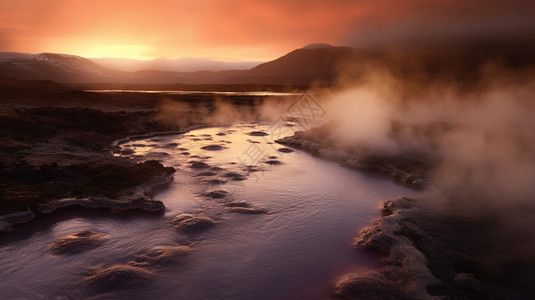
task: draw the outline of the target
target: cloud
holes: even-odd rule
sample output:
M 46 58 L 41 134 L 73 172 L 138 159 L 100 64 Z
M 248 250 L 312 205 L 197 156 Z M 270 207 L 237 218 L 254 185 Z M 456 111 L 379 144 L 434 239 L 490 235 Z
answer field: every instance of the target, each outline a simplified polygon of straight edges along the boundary
M 99 49 L 129 45 L 139 45 L 149 49 L 141 55 L 153 58 L 205 57 L 220 60 L 270 60 L 296 48 L 315 42 L 352 45 L 360 47 L 400 47 L 437 45 L 441 47 L 470 43 L 475 41 L 501 45 L 514 42 L 520 46 L 533 36 L 534 21 L 530 14 L 535 8 L 533 1 L 516 0 L 510 1 L 484 0 L 466 1 L 428 1 L 416 0 L 402 1 L 340 0 L 329 1 L 315 0 L 265 0 L 253 1 L 237 0 L 205 1 L 181 0 L 163 0 L 156 3 L 136 0 L 103 1 L 27 0 L 23 1 L 5 0 L 0 2 L 0 27 L 9 30 L 3 37 L 3 51 L 37 52 L 48 51 L 87 55 Z

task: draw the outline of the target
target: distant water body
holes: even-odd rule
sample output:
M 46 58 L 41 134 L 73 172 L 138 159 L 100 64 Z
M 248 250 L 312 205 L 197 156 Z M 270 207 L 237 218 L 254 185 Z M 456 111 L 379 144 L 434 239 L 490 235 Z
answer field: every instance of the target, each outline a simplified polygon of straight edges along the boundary
M 217 95 L 240 96 L 265 96 L 263 97 L 272 96 L 297 96 L 303 93 L 283 92 L 261 91 L 190 91 L 180 90 L 176 91 L 166 90 L 123 90 L 117 89 L 115 90 L 86 90 L 87 92 L 108 93 L 139 93 L 158 94 L 181 95 L 187 95 L 210 94 Z

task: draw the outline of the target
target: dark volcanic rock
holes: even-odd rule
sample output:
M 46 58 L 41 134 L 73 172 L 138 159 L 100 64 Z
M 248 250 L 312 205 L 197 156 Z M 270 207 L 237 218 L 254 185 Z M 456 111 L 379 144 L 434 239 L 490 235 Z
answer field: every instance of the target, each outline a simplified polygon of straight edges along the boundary
M 389 282 L 385 281 L 377 274 L 357 274 L 349 275 L 343 278 L 336 284 L 335 291 L 337 298 L 345 299 L 380 300 L 408 300 L 412 299 L 405 295 L 398 289 Z
M 267 213 L 267 210 L 265 209 L 250 207 L 232 207 L 231 210 L 231 212 L 244 214 L 262 214 Z
M 227 197 L 228 193 L 227 191 L 221 190 L 214 190 L 216 191 L 211 191 L 204 194 L 204 196 L 215 199 L 219 199 Z
M 139 267 L 151 267 L 161 265 L 167 265 L 173 263 L 179 262 L 191 252 L 191 248 L 187 246 L 173 246 L 169 247 L 157 247 L 152 249 L 146 253 L 139 256 L 128 264 Z
M 215 145 L 216 144 L 212 145 L 209 145 L 201 147 L 201 149 L 211 151 L 217 151 L 225 149 L 225 147 L 219 145 Z
M 132 149 L 126 148 L 128 149 L 122 149 L 120 152 L 121 155 L 130 155 L 135 153 L 136 152 Z
M 279 148 L 277 151 L 284 153 L 289 153 L 294 152 L 294 150 L 289 148 Z
M 210 218 L 202 216 L 197 216 L 189 214 L 182 214 L 175 217 L 172 221 L 176 229 L 180 230 L 187 233 L 194 233 L 206 230 L 213 227 L 216 223 Z
M 231 179 L 229 180 L 238 181 L 242 181 L 246 179 L 247 177 L 241 174 L 233 172 L 230 172 L 225 174 L 222 176 Z
M 224 204 L 225 206 L 230 207 L 237 207 L 248 208 L 252 206 L 249 203 L 236 201 L 232 201 Z
M 248 133 L 247 134 L 247 135 L 252 136 L 265 136 L 270 135 L 262 131 L 253 131 Z
M 199 161 L 195 162 L 194 162 L 189 165 L 190 168 L 197 169 L 204 169 L 209 168 L 211 167 L 207 164 L 203 162 L 197 162 Z
M 108 209 L 115 212 L 136 211 L 138 210 L 153 213 L 160 213 L 166 211 L 163 202 L 156 200 L 147 200 L 143 199 L 131 200 L 118 200 L 103 198 L 76 198 L 74 199 L 62 199 L 39 205 L 34 209 L 38 212 L 43 213 L 51 213 L 59 209 L 70 207 L 82 207 L 92 209 Z
M 108 239 L 108 235 L 101 233 L 95 232 L 91 230 L 83 230 L 79 232 L 71 235 L 69 235 L 64 237 L 57 240 L 52 244 L 51 249 L 54 252 L 59 254 L 64 253 L 75 253 L 83 251 L 94 248 L 98 246 Z
M 121 289 L 134 287 L 147 282 L 153 277 L 151 272 L 139 267 L 127 265 L 116 265 L 111 267 L 103 269 L 97 269 L 93 271 L 91 275 L 87 276 L 84 281 L 90 287 L 99 291 L 108 291 L 116 289 Z
M 277 160 L 269 160 L 265 162 L 264 163 L 272 165 L 277 165 L 282 164 L 282 162 Z

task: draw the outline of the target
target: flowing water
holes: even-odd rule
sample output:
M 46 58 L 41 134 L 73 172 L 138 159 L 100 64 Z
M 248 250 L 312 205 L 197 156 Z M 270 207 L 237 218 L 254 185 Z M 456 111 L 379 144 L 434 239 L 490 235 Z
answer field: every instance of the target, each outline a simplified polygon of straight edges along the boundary
M 330 290 L 338 277 L 349 272 L 365 272 L 379 267 L 379 258 L 375 255 L 353 247 L 352 242 L 358 232 L 380 214 L 378 207 L 381 201 L 417 193 L 381 177 L 344 168 L 333 162 L 325 161 L 300 151 L 285 153 L 277 151 L 281 146 L 272 142 L 270 136 L 253 136 L 246 134 L 253 131 L 268 131 L 268 126 L 260 124 L 241 124 L 230 127 L 197 129 L 181 135 L 169 135 L 130 141 L 123 144 L 123 155 L 138 161 L 154 159 L 177 169 L 170 184 L 154 193 L 154 199 L 163 201 L 167 209 L 164 215 L 125 214 L 79 211 L 75 213 L 69 211 L 39 218 L 0 236 L 0 299 L 94 298 L 98 299 L 132 298 L 163 299 L 324 299 L 329 297 Z M 191 245 L 192 253 L 180 262 L 153 269 L 153 278 L 144 285 L 98 293 L 85 285 L 83 280 L 94 266 L 107 267 L 125 263 L 155 246 Z M 89 229 L 107 234 L 111 237 L 99 247 L 75 254 L 53 254 L 49 248 L 52 241 L 84 229 Z M 186 234 L 175 229 L 170 221 L 181 213 L 201 214 L 213 218 L 217 223 L 213 228 L 194 234 Z M 232 212 L 223 199 L 214 199 L 203 195 L 209 190 L 227 190 L 230 198 L 267 210 L 265 214 L 243 214 Z M 194 162 L 203 162 L 209 165 L 209 169 L 193 169 L 188 166 Z M 228 173 L 239 173 L 239 180 L 229 180 Z M 219 145 L 214 152 L 201 148 L 209 145 Z M 214 172 L 212 176 L 196 176 L 203 172 Z

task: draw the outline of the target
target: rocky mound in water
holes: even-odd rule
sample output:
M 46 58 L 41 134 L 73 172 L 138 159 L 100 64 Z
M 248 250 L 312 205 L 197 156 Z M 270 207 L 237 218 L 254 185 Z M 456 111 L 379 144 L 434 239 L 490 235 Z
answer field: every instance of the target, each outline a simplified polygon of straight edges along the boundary
M 244 175 L 234 172 L 229 172 L 225 174 L 224 173 L 223 177 L 228 178 L 231 180 L 236 181 L 242 181 L 248 178 Z
M 293 149 L 282 147 L 284 148 L 280 148 L 276 150 L 280 152 L 283 153 L 290 153 L 295 151 Z
M 269 135 L 268 133 L 261 131 L 251 131 L 253 132 L 248 132 L 247 135 L 252 136 L 265 136 Z
M 245 214 L 264 214 L 268 212 L 266 209 L 250 207 L 232 207 L 230 210 L 231 212 Z
M 232 202 L 228 202 L 224 203 L 225 206 L 230 208 L 230 211 L 235 213 L 250 214 L 263 214 L 268 212 L 266 209 L 253 207 L 251 204 L 245 202 L 237 201 L 230 201 Z
M 209 145 L 201 147 L 201 149 L 211 151 L 217 151 L 225 149 L 225 147 L 222 147 L 224 146 L 213 144 L 215 145 Z
M 117 265 L 107 268 L 94 270 L 90 275 L 86 277 L 84 281 L 89 287 L 102 292 L 117 289 L 121 289 L 135 287 L 146 283 L 151 280 L 152 276 L 151 272 L 139 267 L 128 265 Z
M 76 253 L 91 249 L 101 245 L 104 241 L 108 239 L 108 235 L 90 230 L 83 230 L 74 234 L 66 236 L 55 241 L 51 246 L 51 250 L 55 253 L 59 254 L 66 253 Z
M 345 276 L 337 282 L 335 289 L 336 298 L 342 299 L 383 300 L 409 300 L 413 299 L 404 294 L 396 285 L 384 280 L 381 276 L 375 273 L 369 274 L 356 274 Z
M 175 217 L 172 222 L 176 229 L 180 230 L 187 233 L 195 233 L 209 229 L 215 226 L 215 221 L 210 218 L 202 216 L 198 216 L 189 214 L 182 214 Z
M 167 265 L 181 261 L 185 257 L 189 255 L 191 251 L 191 248 L 187 246 L 172 246 L 170 247 L 157 247 L 152 249 L 146 253 L 139 256 L 129 263 L 129 265 L 140 267 L 152 267 L 162 265 Z
M 220 199 L 225 198 L 228 196 L 228 192 L 223 190 L 213 190 L 215 191 L 211 191 L 204 194 L 205 197 L 208 197 L 214 199 Z
M 82 198 L 80 199 L 64 199 L 53 201 L 49 203 L 39 205 L 35 210 L 40 213 L 51 213 L 59 209 L 70 207 L 82 207 L 92 209 L 105 209 L 114 212 L 139 211 L 145 211 L 151 213 L 161 213 L 165 211 L 165 207 L 162 201 L 154 200 L 148 200 L 141 198 L 133 200 L 126 199 L 124 200 L 120 200 L 104 198 Z
M 211 167 L 207 164 L 203 162 L 197 161 L 195 161 L 190 163 L 189 167 L 193 169 L 204 169 L 209 168 Z

